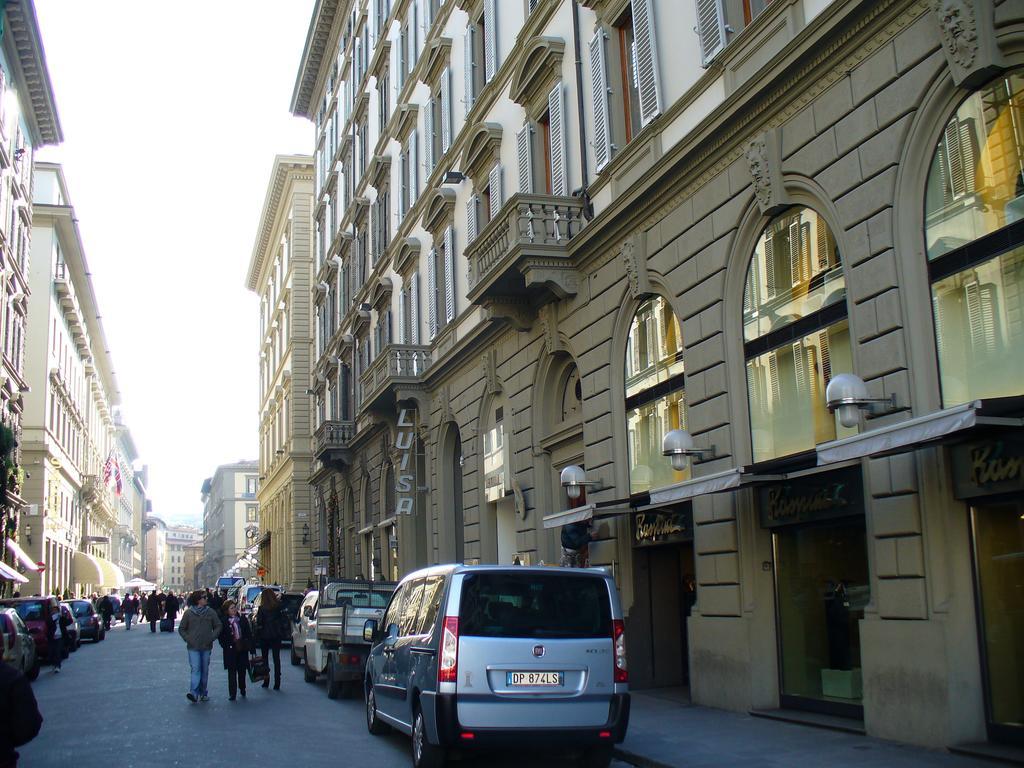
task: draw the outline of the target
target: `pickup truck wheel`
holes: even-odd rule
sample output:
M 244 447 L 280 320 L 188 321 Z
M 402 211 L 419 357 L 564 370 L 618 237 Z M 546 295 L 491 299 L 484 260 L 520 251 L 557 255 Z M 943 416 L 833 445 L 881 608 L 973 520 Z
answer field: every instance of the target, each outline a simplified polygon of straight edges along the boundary
M 293 666 L 297 666 L 301 664 L 301 659 L 297 655 L 294 646 L 290 650 L 290 661 Z
M 315 683 L 317 678 L 317 673 L 308 667 L 308 662 L 303 665 L 304 680 L 308 683 Z
M 374 689 L 370 687 L 367 692 L 366 699 L 366 713 L 367 727 L 370 734 L 375 735 L 381 735 L 388 732 L 389 727 L 378 718 L 376 706 Z
M 341 686 L 340 682 L 335 679 L 335 668 L 333 656 L 328 657 L 326 676 L 327 674 L 327 694 L 328 698 L 333 700 L 339 697 Z
M 417 705 L 415 713 L 412 736 L 412 757 L 414 768 L 440 768 L 445 764 L 446 758 L 444 749 L 437 745 L 430 744 L 426 734 L 425 723 L 421 710 Z

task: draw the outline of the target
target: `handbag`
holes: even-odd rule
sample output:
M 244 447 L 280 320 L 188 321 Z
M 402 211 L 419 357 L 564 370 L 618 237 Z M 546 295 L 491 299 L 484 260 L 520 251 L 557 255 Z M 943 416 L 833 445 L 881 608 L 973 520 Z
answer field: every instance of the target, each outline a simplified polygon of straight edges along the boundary
M 263 681 L 269 679 L 269 667 L 268 662 L 265 656 L 254 653 L 249 656 L 248 672 L 250 681 L 254 683 Z

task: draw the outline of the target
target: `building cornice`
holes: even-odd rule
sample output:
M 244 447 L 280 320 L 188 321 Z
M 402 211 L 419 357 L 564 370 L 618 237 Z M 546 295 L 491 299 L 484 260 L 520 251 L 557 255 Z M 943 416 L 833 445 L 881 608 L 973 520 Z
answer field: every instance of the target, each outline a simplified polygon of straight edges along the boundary
M 63 136 L 57 112 L 55 99 L 46 63 L 45 54 L 33 3 L 28 0 L 7 0 L 4 6 L 5 24 L 15 55 L 12 59 L 16 62 L 20 77 L 26 88 L 27 102 L 31 103 L 31 109 L 27 109 L 28 103 L 21 104 L 32 133 L 32 144 L 36 147 L 62 143 Z
M 277 155 L 274 161 L 271 176 L 262 210 L 255 243 L 248 270 L 246 284 L 249 290 L 257 292 L 261 270 L 266 259 L 268 248 L 277 220 L 280 203 L 289 180 L 306 181 L 312 183 L 314 169 L 312 157 L 307 155 Z M 312 189 L 309 196 L 312 200 Z
M 315 112 L 315 107 L 312 102 L 320 76 L 326 50 L 331 39 L 331 34 L 338 11 L 342 4 L 341 0 L 317 0 L 306 39 L 293 92 L 290 110 L 294 115 L 312 120 Z

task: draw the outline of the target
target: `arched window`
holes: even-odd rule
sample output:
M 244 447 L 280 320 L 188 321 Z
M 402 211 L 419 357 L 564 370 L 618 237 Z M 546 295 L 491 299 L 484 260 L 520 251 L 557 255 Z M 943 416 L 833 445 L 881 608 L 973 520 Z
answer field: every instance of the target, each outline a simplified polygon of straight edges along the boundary
M 966 99 L 946 124 L 931 163 L 925 196 L 925 234 L 943 403 L 946 407 L 980 398 L 1019 394 L 1024 388 L 1024 139 L 1024 68 L 996 79 Z
M 626 413 L 631 494 L 682 481 L 688 477 L 689 470 L 681 472 L 673 470 L 668 459 L 662 455 L 662 441 L 665 434 L 672 429 L 685 428 L 685 414 L 683 346 L 679 323 L 669 303 L 663 297 L 654 297 L 641 304 L 633 318 L 628 336 L 625 365 Z
M 825 388 L 833 372 L 852 371 L 844 275 L 834 237 L 823 217 L 811 209 L 797 206 L 769 222 L 758 242 L 747 275 L 743 308 L 744 343 L 753 453 L 755 462 L 802 452 L 855 430 L 844 430 L 825 406 Z

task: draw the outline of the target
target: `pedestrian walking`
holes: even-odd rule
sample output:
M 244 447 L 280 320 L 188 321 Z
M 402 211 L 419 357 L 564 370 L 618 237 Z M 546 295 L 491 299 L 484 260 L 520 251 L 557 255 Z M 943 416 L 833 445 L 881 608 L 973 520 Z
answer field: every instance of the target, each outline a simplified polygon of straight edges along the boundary
M 186 696 L 191 702 L 208 700 L 208 681 L 210 657 L 214 640 L 218 638 L 222 629 L 222 624 L 216 612 L 208 607 L 204 593 L 193 593 L 194 605 L 186 611 L 179 625 L 179 634 L 186 642 L 191 672 L 190 689 Z
M 223 607 L 224 603 L 224 599 L 220 592 L 214 592 L 208 599 L 211 607 L 222 615 L 224 611 Z
M 155 588 L 148 597 L 146 601 L 146 619 L 149 621 L 151 633 L 155 633 L 157 628 L 156 626 L 160 616 L 160 598 Z
M 109 595 L 105 595 L 100 599 L 98 609 L 103 619 L 104 629 L 108 631 L 110 630 L 111 620 L 114 610 L 113 602 Z
M 7 768 L 16 768 L 19 755 L 15 748 L 30 742 L 38 733 L 43 721 L 30 685 L 24 675 L 12 666 L 0 661 L 0 766 Z
M 125 626 L 126 630 L 130 630 L 137 611 L 137 604 L 133 595 L 127 595 L 124 600 L 122 606 Z
M 253 646 L 253 635 L 251 626 L 246 617 L 239 614 L 235 602 L 230 600 L 224 603 L 224 619 L 219 641 L 223 650 L 224 666 L 228 674 L 229 700 L 236 701 L 236 691 L 246 698 L 246 676 L 248 669 L 248 652 Z
M 272 651 L 273 655 L 274 683 L 274 690 L 279 690 L 281 678 L 280 661 L 280 652 L 283 640 L 289 632 L 288 619 L 282 610 L 276 592 L 268 587 L 261 592 L 260 605 L 256 615 L 256 633 L 259 639 L 262 653 L 269 663 L 268 651 Z M 263 681 L 263 688 L 269 687 L 269 677 Z
M 58 604 L 54 603 L 46 620 L 49 662 L 53 667 L 53 673 L 60 673 L 64 651 L 69 621 L 61 611 Z
M 174 595 L 173 591 L 169 591 L 165 599 L 164 608 L 164 616 L 172 621 L 176 620 L 180 604 L 178 598 Z

